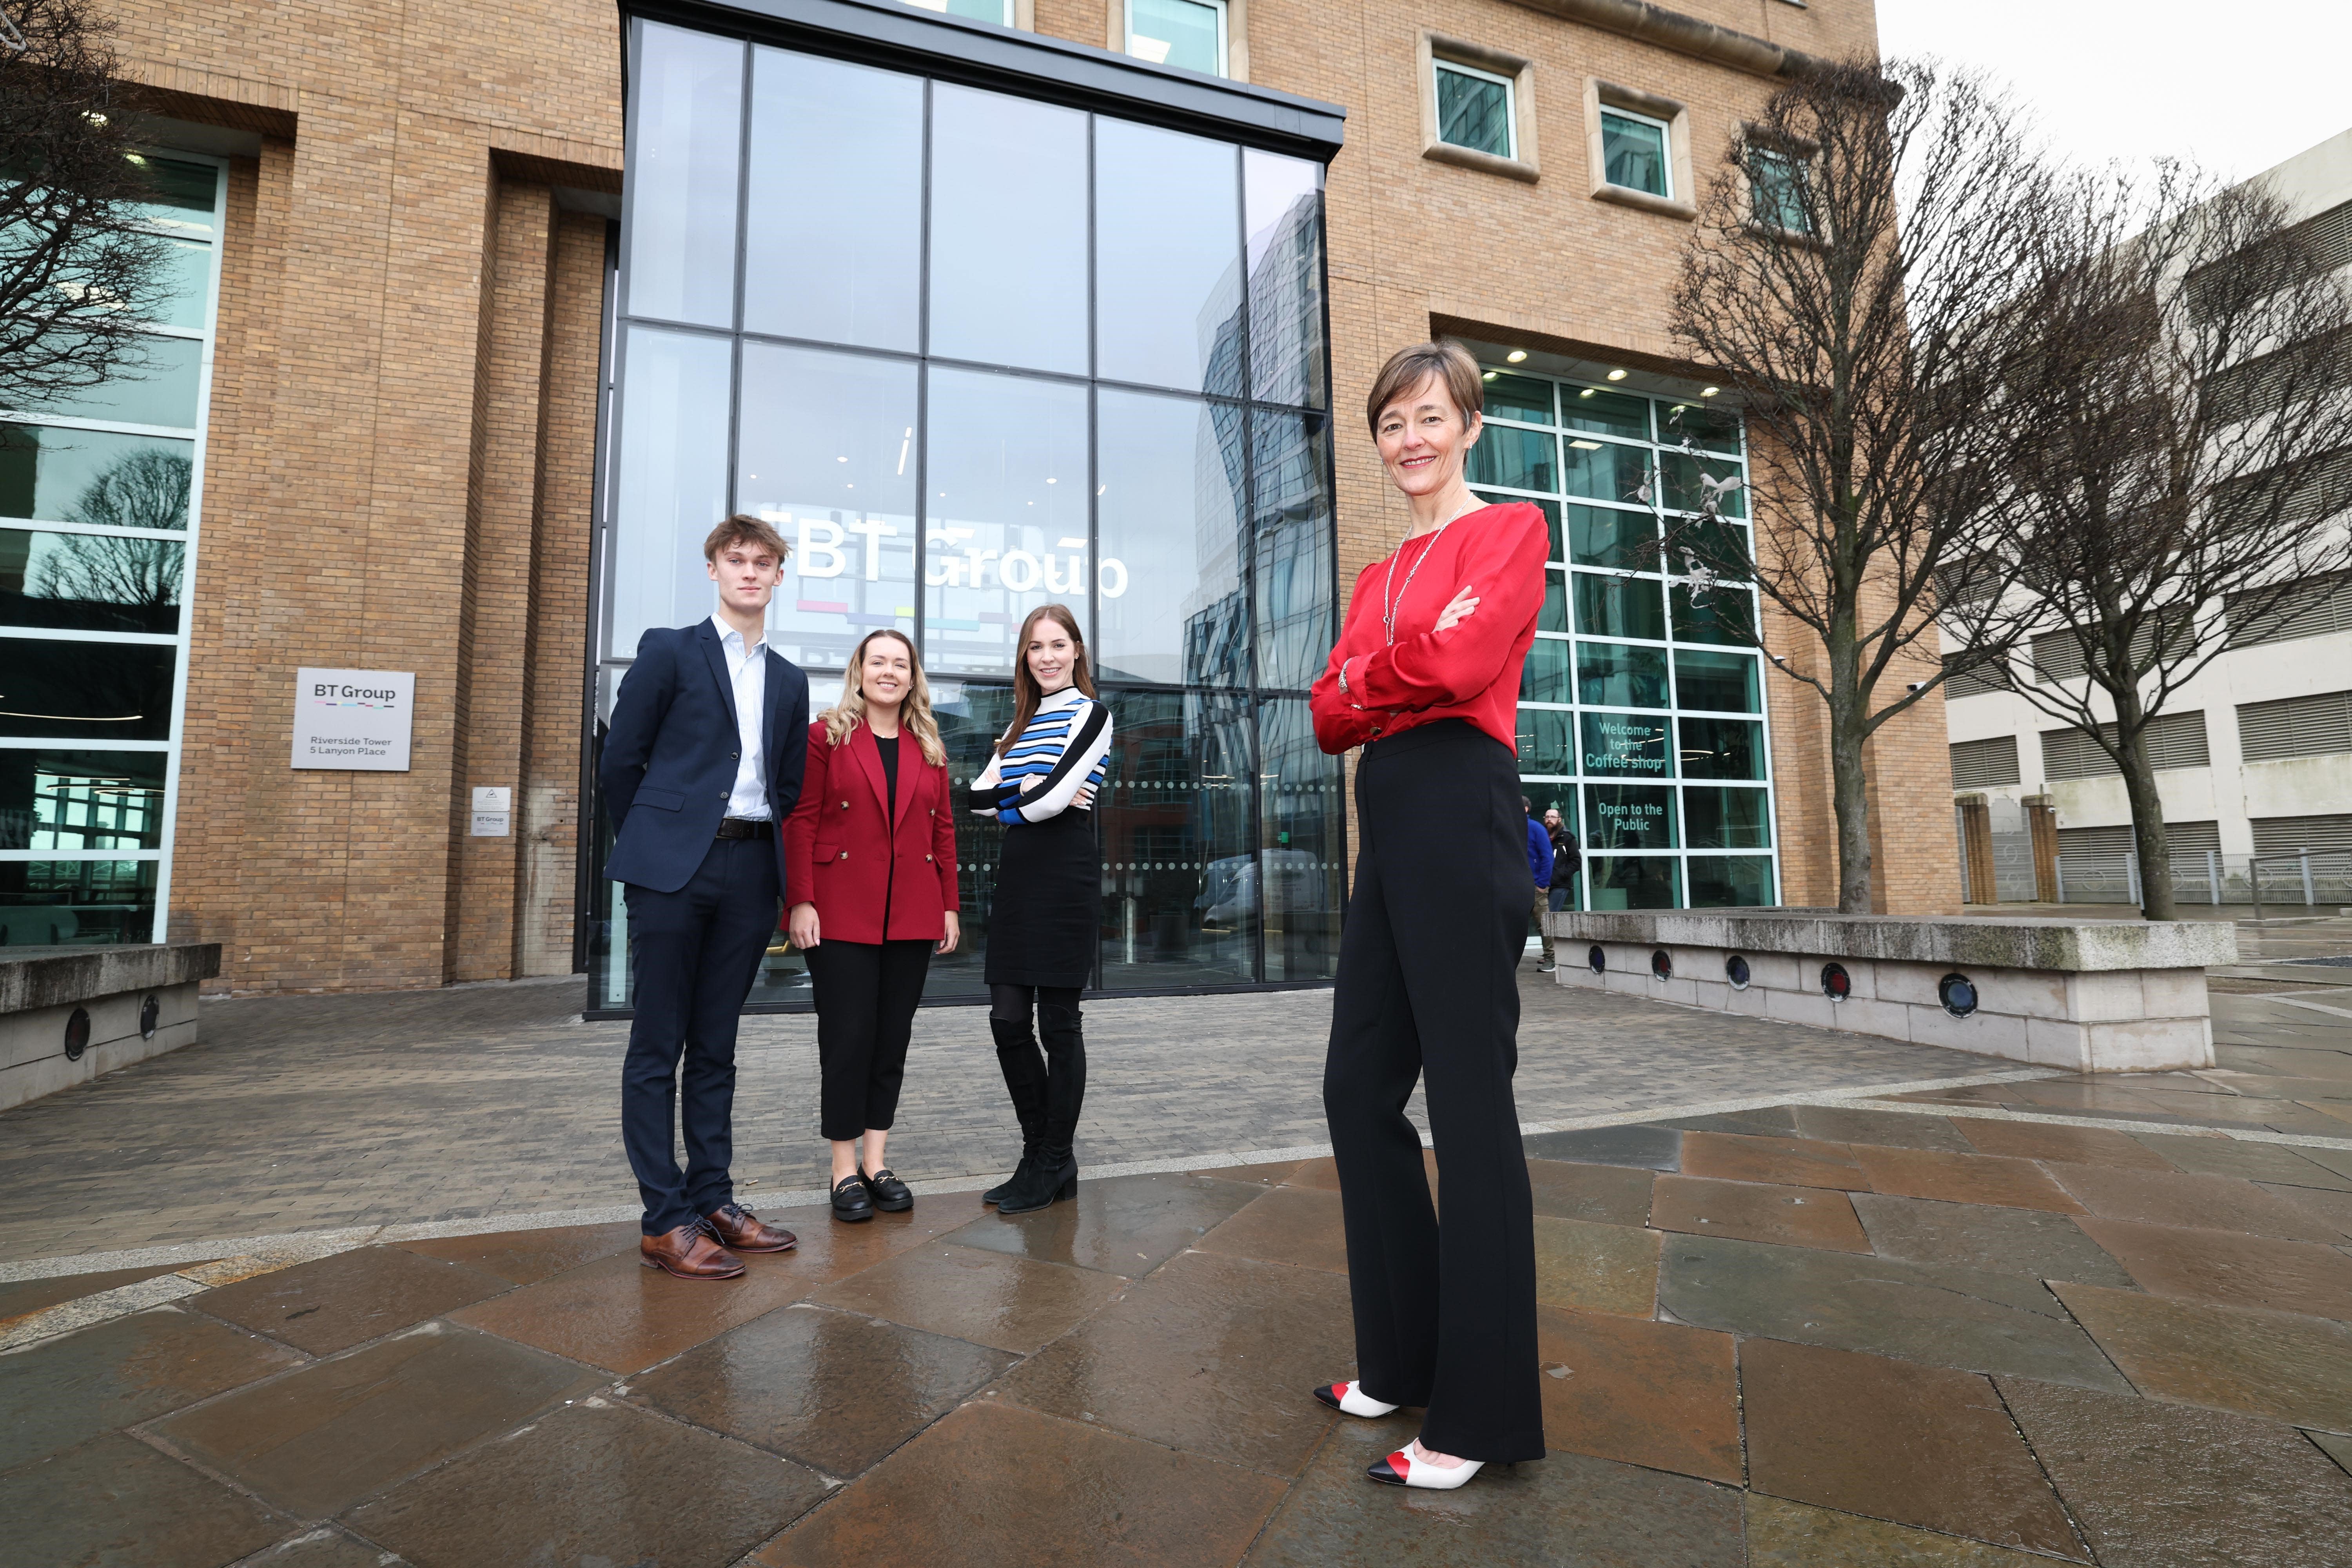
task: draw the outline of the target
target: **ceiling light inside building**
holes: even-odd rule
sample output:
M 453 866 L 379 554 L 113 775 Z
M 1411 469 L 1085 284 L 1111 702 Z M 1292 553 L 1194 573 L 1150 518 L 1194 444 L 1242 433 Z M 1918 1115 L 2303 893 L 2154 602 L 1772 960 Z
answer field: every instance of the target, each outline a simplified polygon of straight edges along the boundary
M 1523 363 L 1528 357 L 1527 351 L 1520 349 L 1510 351 L 1507 356 L 1507 362 L 1514 364 Z
M 1490 382 L 1496 379 L 1498 373 L 1490 370 L 1485 373 L 1482 379 L 1486 382 Z
M 1601 444 L 1583 439 L 1576 439 L 1570 442 L 1571 448 L 1580 450 L 1597 451 L 1601 449 Z
M 1717 395 L 1719 388 L 1713 386 L 1708 386 L 1702 389 L 1699 396 L 1706 397 L 1712 397 Z
M 1579 395 L 1581 397 L 1590 397 L 1594 395 L 1596 389 L 1589 388 L 1580 389 Z
M 1607 379 L 1612 382 L 1622 381 L 1625 378 L 1628 373 L 1622 369 L 1613 369 L 1608 373 Z

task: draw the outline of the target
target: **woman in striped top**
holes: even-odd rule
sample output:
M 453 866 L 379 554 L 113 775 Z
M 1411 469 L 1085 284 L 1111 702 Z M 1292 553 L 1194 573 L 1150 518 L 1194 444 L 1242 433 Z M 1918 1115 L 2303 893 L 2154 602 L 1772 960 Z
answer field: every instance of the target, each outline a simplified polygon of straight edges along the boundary
M 1106 773 L 1112 728 L 1108 708 L 1097 700 L 1076 616 L 1063 605 L 1048 604 L 1029 613 L 1016 640 L 1015 718 L 971 791 L 971 809 L 1006 825 L 988 925 L 984 975 L 991 991 L 991 1023 L 999 1061 L 1023 1135 L 1023 1155 L 1013 1179 L 982 1195 L 1007 1215 L 1037 1209 L 1075 1194 L 1076 1170 L 1072 1145 L 1084 1092 L 1086 1063 L 1078 997 L 1096 963 L 1101 921 L 1100 856 L 1090 808 Z

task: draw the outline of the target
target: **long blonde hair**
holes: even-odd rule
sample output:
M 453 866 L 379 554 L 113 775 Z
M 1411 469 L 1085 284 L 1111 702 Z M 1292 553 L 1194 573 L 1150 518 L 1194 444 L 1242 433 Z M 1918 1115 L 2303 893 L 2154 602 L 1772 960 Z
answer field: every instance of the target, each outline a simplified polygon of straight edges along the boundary
M 893 628 L 881 628 L 868 633 L 857 645 L 850 660 L 840 701 L 818 716 L 826 728 L 828 743 L 837 749 L 866 717 L 866 702 L 862 690 L 862 664 L 868 643 L 883 637 L 898 640 L 908 650 L 911 677 L 909 691 L 900 705 L 900 729 L 913 736 L 926 763 L 935 766 L 944 766 L 948 757 L 936 720 L 932 714 L 928 682 L 911 638 Z

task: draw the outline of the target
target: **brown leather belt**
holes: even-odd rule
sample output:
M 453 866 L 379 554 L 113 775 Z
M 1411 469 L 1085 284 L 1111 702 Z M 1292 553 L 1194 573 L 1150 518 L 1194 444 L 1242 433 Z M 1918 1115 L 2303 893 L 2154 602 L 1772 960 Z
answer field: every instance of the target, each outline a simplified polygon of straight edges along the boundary
M 772 821 L 732 818 L 724 818 L 719 826 L 716 836 L 719 840 L 740 839 L 773 839 L 776 826 Z

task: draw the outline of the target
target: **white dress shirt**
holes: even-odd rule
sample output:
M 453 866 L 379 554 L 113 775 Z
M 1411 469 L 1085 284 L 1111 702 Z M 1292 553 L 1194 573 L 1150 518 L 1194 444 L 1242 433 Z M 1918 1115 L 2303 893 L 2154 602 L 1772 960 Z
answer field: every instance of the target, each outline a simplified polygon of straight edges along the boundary
M 740 735 L 739 765 L 726 813 L 730 818 L 769 820 L 772 815 L 765 787 L 762 739 L 767 653 L 764 636 L 747 648 L 742 636 L 715 614 L 710 619 L 719 633 L 730 674 Z

